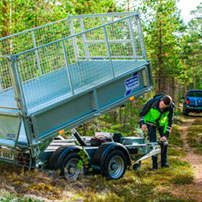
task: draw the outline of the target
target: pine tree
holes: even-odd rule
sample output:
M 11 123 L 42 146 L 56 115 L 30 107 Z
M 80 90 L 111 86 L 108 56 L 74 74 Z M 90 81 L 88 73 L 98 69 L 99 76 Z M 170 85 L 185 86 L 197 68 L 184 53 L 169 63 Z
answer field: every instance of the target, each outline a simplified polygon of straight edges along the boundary
M 142 7 L 143 12 L 147 13 L 147 17 L 145 25 L 146 37 L 146 41 L 147 51 L 152 64 L 154 77 L 155 81 L 155 88 L 154 88 L 157 93 L 164 93 L 169 94 L 174 97 L 175 87 L 175 78 L 178 72 L 178 68 L 180 67 L 180 63 L 179 56 L 180 50 L 178 44 L 178 37 L 177 33 L 180 29 L 182 21 L 180 21 L 179 14 L 176 4 L 176 0 L 155 0 L 151 1 L 147 0 L 144 0 Z
M 181 55 L 183 68 L 181 69 L 181 73 L 179 77 L 182 81 L 184 84 L 184 93 L 186 93 L 188 89 L 201 89 L 202 87 L 202 79 L 201 75 L 202 73 L 201 69 L 202 61 L 202 42 L 201 44 L 202 36 L 202 26 L 201 28 L 202 20 L 201 14 L 202 12 L 202 2 L 197 8 L 195 11 L 192 11 L 194 18 L 189 22 L 188 27 L 185 34 L 183 35 L 181 43 L 182 50 L 182 54 Z

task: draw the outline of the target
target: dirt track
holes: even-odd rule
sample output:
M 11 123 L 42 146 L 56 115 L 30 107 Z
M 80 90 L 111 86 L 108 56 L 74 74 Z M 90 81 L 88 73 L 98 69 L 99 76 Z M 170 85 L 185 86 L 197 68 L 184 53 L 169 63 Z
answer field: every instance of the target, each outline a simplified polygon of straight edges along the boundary
M 182 135 L 181 137 L 183 141 L 184 145 L 184 149 L 186 152 L 186 154 L 182 159 L 188 162 L 192 166 L 194 174 L 194 184 L 185 186 L 187 187 L 185 188 L 191 190 L 198 192 L 195 199 L 200 202 L 202 202 L 202 156 L 194 153 L 193 150 L 194 149 L 190 147 L 187 141 L 188 135 L 188 128 L 192 125 L 195 120 L 195 118 L 190 118 L 189 121 L 182 125 Z

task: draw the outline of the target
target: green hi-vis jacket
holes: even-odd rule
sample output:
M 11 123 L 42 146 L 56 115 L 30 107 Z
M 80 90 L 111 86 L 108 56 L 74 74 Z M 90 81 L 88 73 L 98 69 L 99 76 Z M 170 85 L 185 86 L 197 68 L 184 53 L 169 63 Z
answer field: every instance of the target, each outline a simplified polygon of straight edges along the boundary
M 164 109 L 161 111 L 159 107 L 160 99 L 165 95 L 159 95 L 155 96 L 150 100 L 147 102 L 140 114 L 140 125 L 145 124 L 154 126 L 158 127 L 162 127 L 164 128 L 163 132 L 166 137 L 168 137 L 171 130 L 171 127 L 173 122 L 174 104 L 173 102 L 169 107 L 168 107 Z

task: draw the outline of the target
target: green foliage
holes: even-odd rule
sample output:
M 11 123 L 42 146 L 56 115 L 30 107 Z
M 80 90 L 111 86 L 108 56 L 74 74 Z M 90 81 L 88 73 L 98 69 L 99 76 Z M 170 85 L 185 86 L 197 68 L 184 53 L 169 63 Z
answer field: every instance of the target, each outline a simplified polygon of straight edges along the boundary
M 89 161 L 88 155 L 87 157 L 85 150 L 84 151 L 84 147 L 82 147 L 82 151 L 81 149 L 78 153 L 81 158 L 81 159 L 78 164 L 78 166 L 77 164 L 78 168 L 83 169 L 88 167 L 90 162 Z M 90 168 L 89 171 L 92 171 L 92 168 Z
M 177 0 L 154 0 L 152 1 L 144 0 L 140 2 L 139 10 L 143 13 L 144 19 L 143 27 L 146 33 L 145 40 L 148 57 L 151 61 L 153 69 L 154 82 L 154 92 L 164 92 L 170 94 L 175 100 L 179 102 L 179 98 L 188 90 L 186 89 L 201 89 L 202 87 L 201 67 L 202 55 L 201 53 L 202 49 L 201 38 L 202 34 L 201 23 L 201 18 L 202 4 L 200 4 L 195 11 L 192 11 L 193 18 L 187 27 L 180 18 L 180 12 L 176 5 Z
M 5 1 L 0 1 L 0 9 L 5 8 L 5 13 L 1 13 L 0 16 L 1 21 L 0 26 L 1 30 L 8 30 L 8 35 L 15 33 L 38 26 L 51 22 L 65 18 L 70 14 L 74 15 L 83 14 L 104 13 L 113 12 L 117 12 L 121 10 L 116 4 L 114 0 L 100 0 L 102 1 L 95 0 L 89 1 L 85 0 L 81 0 L 77 1 L 76 0 L 70 1 L 63 0 L 55 1 L 56 0 L 48 1 L 40 0 L 36 1 L 30 0 L 3 0 Z M 4 6 L 3 6 L 2 2 L 4 2 Z
M 29 197 L 20 198 L 18 197 L 14 194 L 8 193 L 10 192 L 5 192 L 1 198 L 0 197 L 0 202 L 43 202 L 40 200 L 34 200 Z
M 91 1 L 85 0 L 71 0 L 73 1 L 60 0 L 61 4 L 61 7 L 64 6 L 64 10 L 74 15 L 77 14 L 86 14 L 99 13 L 116 12 L 120 10 L 120 8 L 117 8 L 115 5 L 115 1 L 111 0 L 100 0 L 102 1 L 96 0 Z
M 202 51 L 201 36 L 202 32 L 201 25 L 202 20 L 199 16 L 202 10 L 202 4 L 200 4 L 195 11 L 192 11 L 194 18 L 189 22 L 188 27 L 185 33 L 182 37 L 180 44 L 182 51 L 181 49 L 182 68 L 181 68 L 179 77 L 184 84 L 185 86 L 185 91 L 188 89 L 202 89 L 201 71 Z
M 145 31 L 146 31 L 146 35 L 145 39 L 148 55 L 151 60 L 151 62 L 153 69 L 153 73 L 155 81 L 155 91 L 167 93 L 174 97 L 174 92 L 175 88 L 174 83 L 175 78 L 179 73 L 180 62 L 179 58 L 180 50 L 177 43 L 178 39 L 178 35 L 176 34 L 180 29 L 183 26 L 181 20 L 180 22 L 179 13 L 176 4 L 176 0 L 164 0 L 160 1 L 156 0 L 152 1 L 144 0 L 142 3 L 142 10 L 146 16 L 144 27 Z

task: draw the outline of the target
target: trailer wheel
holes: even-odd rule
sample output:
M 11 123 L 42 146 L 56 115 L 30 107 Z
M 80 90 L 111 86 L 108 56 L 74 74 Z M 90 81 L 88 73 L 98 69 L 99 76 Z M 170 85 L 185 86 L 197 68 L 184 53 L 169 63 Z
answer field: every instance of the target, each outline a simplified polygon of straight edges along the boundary
M 125 155 L 122 151 L 118 150 L 113 150 L 106 158 L 104 163 L 103 170 L 102 174 L 108 179 L 113 179 L 115 180 L 120 178 L 125 174 L 126 168 L 126 159 Z
M 70 180 L 77 180 L 79 177 L 83 172 L 83 168 L 82 168 L 78 165 L 81 160 L 81 157 L 77 154 L 79 153 L 76 152 L 72 153 L 68 155 L 65 158 L 61 167 L 61 174 L 65 179 Z

